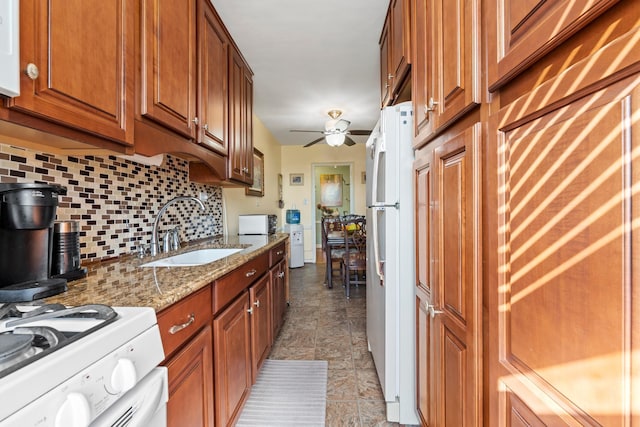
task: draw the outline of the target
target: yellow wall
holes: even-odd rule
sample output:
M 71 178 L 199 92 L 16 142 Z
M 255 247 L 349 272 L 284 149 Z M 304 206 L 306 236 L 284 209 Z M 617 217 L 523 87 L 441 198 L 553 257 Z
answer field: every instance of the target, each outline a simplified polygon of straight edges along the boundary
M 253 136 L 254 146 L 264 154 L 265 168 L 265 197 L 246 196 L 244 188 L 223 188 L 225 234 L 236 235 L 238 231 L 238 214 L 246 214 L 261 213 L 278 215 L 278 231 L 283 230 L 286 220 L 286 209 L 300 209 L 301 222 L 304 226 L 304 262 L 315 262 L 314 244 L 315 240 L 313 221 L 315 221 L 315 210 L 313 204 L 312 174 L 314 165 L 350 164 L 352 168 L 354 192 L 354 212 L 364 214 L 366 209 L 365 204 L 365 186 L 362 182 L 362 173 L 366 170 L 365 159 L 365 145 L 333 147 L 321 143 L 305 148 L 301 146 L 282 146 L 257 117 L 253 116 Z M 278 172 L 283 174 L 283 189 L 284 209 L 278 208 L 278 193 L 277 186 Z M 290 186 L 290 175 L 292 174 L 304 174 L 304 183 L 300 186 Z
M 364 214 L 366 209 L 365 186 L 362 182 L 361 174 L 366 170 L 366 148 L 364 144 L 358 144 L 350 146 L 331 147 L 323 143 L 319 143 L 310 147 L 305 148 L 301 146 L 282 146 L 282 172 L 284 179 L 284 186 L 283 190 L 285 207 L 280 216 L 284 223 L 286 209 L 294 208 L 300 210 L 301 222 L 304 226 L 304 238 L 305 262 L 311 262 L 315 260 L 314 237 L 315 206 L 312 205 L 313 199 L 312 177 L 313 165 L 340 164 L 351 164 L 353 176 L 354 194 L 354 212 Z M 290 186 L 290 175 L 292 174 L 304 174 L 304 182 L 302 186 Z
M 285 222 L 278 205 L 277 177 L 281 170 L 281 157 L 280 144 L 264 126 L 262 122 L 254 115 L 253 120 L 253 137 L 254 147 L 263 153 L 265 165 L 264 176 L 264 197 L 246 196 L 244 188 L 223 188 L 223 197 L 226 216 L 225 220 L 226 234 L 233 235 L 238 234 L 238 215 L 255 213 L 278 214 L 278 228 L 282 227 Z

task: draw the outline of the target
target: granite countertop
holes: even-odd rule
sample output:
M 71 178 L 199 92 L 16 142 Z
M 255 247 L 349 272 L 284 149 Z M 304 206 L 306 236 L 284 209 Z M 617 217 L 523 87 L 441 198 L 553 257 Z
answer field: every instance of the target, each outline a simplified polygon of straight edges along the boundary
M 216 237 L 188 244 L 179 250 L 152 258 L 148 256 L 142 259 L 134 256 L 125 256 L 102 263 L 91 265 L 85 278 L 69 282 L 67 292 L 37 301 L 33 304 L 58 303 L 70 306 L 76 306 L 86 304 L 103 304 L 114 306 L 152 307 L 158 312 L 163 309 L 204 287 L 259 255 L 268 251 L 288 238 L 288 234 L 279 233 L 267 236 L 232 236 Z M 141 264 L 177 254 L 205 248 L 243 248 L 243 250 L 220 260 L 199 266 L 187 267 L 140 267 Z

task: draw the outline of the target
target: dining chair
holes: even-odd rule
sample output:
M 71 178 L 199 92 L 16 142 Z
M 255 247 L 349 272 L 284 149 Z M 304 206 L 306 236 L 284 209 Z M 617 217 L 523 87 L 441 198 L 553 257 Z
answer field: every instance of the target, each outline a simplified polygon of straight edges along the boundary
M 350 299 L 350 290 L 351 284 L 359 285 L 360 284 L 366 284 L 366 219 L 362 216 L 342 221 L 342 226 L 344 230 L 344 251 L 341 264 L 341 270 L 347 298 Z
M 326 259 L 326 283 L 329 289 L 333 287 L 333 277 L 334 273 L 333 266 L 334 263 L 341 263 L 344 252 L 344 242 L 341 219 L 338 217 L 327 216 L 322 218 L 321 222 L 322 226 L 321 229 L 323 243 L 322 244 Z

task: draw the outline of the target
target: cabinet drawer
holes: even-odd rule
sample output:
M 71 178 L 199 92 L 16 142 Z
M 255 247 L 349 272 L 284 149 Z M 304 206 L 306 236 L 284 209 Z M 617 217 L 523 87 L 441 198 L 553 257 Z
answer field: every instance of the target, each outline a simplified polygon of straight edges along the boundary
M 217 280 L 214 285 L 213 296 L 213 312 L 216 313 L 230 302 L 245 289 L 263 275 L 268 270 L 269 253 L 264 253 L 223 277 Z
M 270 250 L 269 255 L 270 260 L 269 265 L 269 266 L 273 266 L 278 263 L 278 262 L 284 258 L 286 251 L 285 243 L 283 241 L 282 243 L 275 247 Z
M 207 287 L 189 296 L 160 312 L 157 317 L 161 336 L 166 359 L 177 349 L 206 324 L 209 322 L 212 317 L 210 301 L 211 301 L 211 286 Z

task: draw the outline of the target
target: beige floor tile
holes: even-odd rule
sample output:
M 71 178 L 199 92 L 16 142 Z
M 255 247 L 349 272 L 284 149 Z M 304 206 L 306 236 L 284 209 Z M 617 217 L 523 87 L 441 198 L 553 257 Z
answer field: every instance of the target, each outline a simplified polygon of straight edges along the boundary
M 275 341 L 269 357 L 273 359 L 296 360 L 327 360 L 328 366 L 326 427 L 352 426 L 356 427 L 385 426 L 398 426 L 398 424 L 386 422 L 385 405 L 372 358 L 367 346 L 366 327 L 366 286 L 351 288 L 351 298 L 347 301 L 344 289 L 339 280 L 334 281 L 334 289 L 328 289 L 324 284 L 324 265 L 306 264 L 303 268 L 290 269 L 290 305 L 287 310 L 283 327 Z

